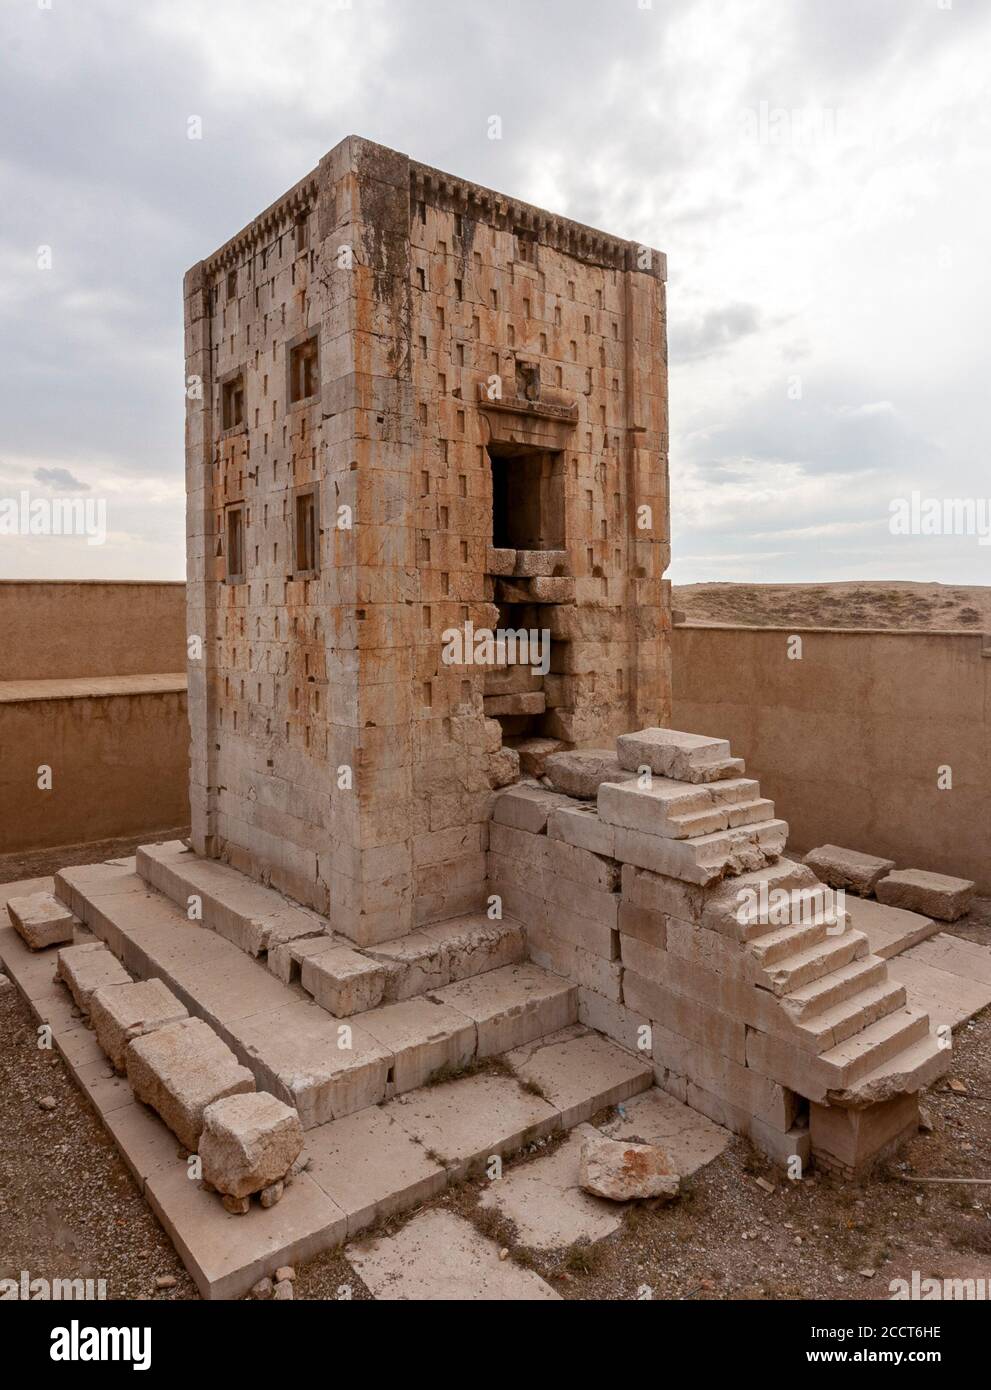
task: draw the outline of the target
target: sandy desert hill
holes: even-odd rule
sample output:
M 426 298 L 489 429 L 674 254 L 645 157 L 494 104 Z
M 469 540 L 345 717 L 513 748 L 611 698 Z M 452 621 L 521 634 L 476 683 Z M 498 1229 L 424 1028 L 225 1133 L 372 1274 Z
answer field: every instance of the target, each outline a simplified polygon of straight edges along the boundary
M 797 626 L 850 628 L 991 631 L 991 587 L 905 581 L 850 581 L 814 584 L 707 583 L 673 587 L 673 607 L 691 623 L 755 626 Z

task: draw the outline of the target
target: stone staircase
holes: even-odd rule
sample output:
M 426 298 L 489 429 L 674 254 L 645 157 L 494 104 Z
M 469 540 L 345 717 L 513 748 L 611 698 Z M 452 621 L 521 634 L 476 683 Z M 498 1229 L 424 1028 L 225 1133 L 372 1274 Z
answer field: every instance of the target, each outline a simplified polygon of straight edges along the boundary
M 504 1056 L 543 1040 L 565 1049 L 562 1066 L 573 1075 L 568 1103 L 569 1125 L 653 1083 L 650 1063 L 578 1026 L 576 985 L 526 960 L 523 931 L 516 921 L 491 922 L 479 913 L 427 928 L 362 952 L 332 934 L 323 920 L 225 866 L 197 859 L 178 842 L 142 848 L 136 859 L 65 869 L 56 876 L 55 892 L 138 978 L 160 978 L 193 1015 L 209 1023 L 263 1088 L 296 1107 L 308 1131 L 403 1096 L 449 1079 L 454 1090 L 490 1065 L 495 1075 L 513 1072 Z M 487 1154 L 511 1151 L 518 1115 L 502 1134 L 498 1108 L 489 1116 L 483 1148 Z M 327 1002 L 346 994 L 344 1012 L 330 1011 Z M 587 1071 L 589 1049 L 595 1051 L 596 1065 Z

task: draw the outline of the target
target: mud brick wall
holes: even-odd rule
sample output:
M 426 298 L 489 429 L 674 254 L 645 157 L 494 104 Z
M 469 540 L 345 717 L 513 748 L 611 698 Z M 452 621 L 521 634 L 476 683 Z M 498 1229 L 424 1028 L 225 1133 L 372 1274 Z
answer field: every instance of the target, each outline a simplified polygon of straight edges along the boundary
M 554 634 L 541 731 L 566 744 L 602 741 L 629 727 L 666 722 L 670 704 L 666 380 L 664 256 L 421 166 L 402 155 L 351 136 L 327 155 L 316 170 L 186 277 L 189 538 L 188 629 L 204 646 L 190 668 L 193 839 L 199 853 L 218 855 L 331 916 L 335 927 L 361 942 L 385 939 L 484 902 L 486 833 L 493 789 L 518 775 L 518 758 L 485 708 L 485 668 L 444 664 L 441 635 L 450 628 L 497 626 L 504 617 Z M 566 552 L 558 575 L 509 579 L 494 558 L 493 452 L 540 459 L 547 526 L 532 548 Z M 297 404 L 287 401 L 292 352 L 312 334 L 319 344 L 314 390 Z M 299 572 L 298 499 L 312 487 L 317 495 L 319 564 Z M 230 512 L 242 511 L 243 578 L 231 583 Z M 531 502 L 513 497 L 515 525 Z

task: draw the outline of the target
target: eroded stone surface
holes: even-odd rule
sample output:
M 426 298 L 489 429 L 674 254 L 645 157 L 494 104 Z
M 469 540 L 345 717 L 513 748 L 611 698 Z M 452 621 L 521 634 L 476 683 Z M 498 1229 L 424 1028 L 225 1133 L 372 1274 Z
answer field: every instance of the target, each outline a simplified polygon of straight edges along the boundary
M 188 1017 L 187 1010 L 159 979 L 96 988 L 89 997 L 90 1016 L 98 1042 L 118 1072 L 124 1072 L 127 1046 L 133 1039 L 167 1025 L 174 1024 Z
M 449 1212 L 432 1209 L 414 1218 L 395 1235 L 347 1246 L 345 1254 L 376 1299 L 422 1301 L 559 1300 L 560 1296 L 540 1277 L 509 1260 L 500 1260 L 498 1246 L 478 1233 L 467 1221 Z
M 89 942 L 67 947 L 59 951 L 55 976 L 66 984 L 77 1006 L 84 1012 L 89 1012 L 90 997 L 96 989 L 106 986 L 126 985 L 131 983 L 131 977 L 117 959 L 101 942 Z
M 72 942 L 74 930 L 79 924 L 78 920 L 70 910 L 49 892 L 41 892 L 25 896 L 9 898 L 6 904 L 11 923 L 31 950 L 41 950 L 53 945 Z
M 881 902 L 944 921 L 955 921 L 968 911 L 973 901 L 976 886 L 973 881 L 916 869 L 894 870 L 879 881 L 876 888 L 877 897 Z
M 255 1089 L 254 1079 L 249 1071 L 240 1065 L 232 1052 L 201 1019 L 191 1018 L 161 1028 L 133 1039 L 126 1049 L 127 1074 L 136 1097 L 152 1107 L 187 1149 L 195 1153 L 202 1132 L 204 1111 L 212 1102 Z
M 225 1097 L 208 1105 L 203 1112 L 203 1128 L 198 1151 L 202 1162 L 204 1179 L 219 1192 L 236 1197 L 246 1197 L 283 1179 L 303 1149 L 304 1134 L 296 1111 L 266 1092 L 253 1092 Z
M 865 897 L 871 894 L 880 880 L 895 867 L 894 861 L 862 853 L 830 844 L 826 844 L 810 851 L 805 857 L 806 864 L 811 867 L 822 881 L 835 888 L 842 888 Z

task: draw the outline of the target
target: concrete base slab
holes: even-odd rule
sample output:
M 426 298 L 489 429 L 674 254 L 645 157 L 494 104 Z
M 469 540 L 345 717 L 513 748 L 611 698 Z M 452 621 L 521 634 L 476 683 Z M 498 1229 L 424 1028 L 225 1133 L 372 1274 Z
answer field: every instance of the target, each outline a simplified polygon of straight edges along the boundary
M 883 904 L 873 900 L 850 895 L 846 898 L 845 909 L 852 927 L 866 934 L 871 954 L 889 959 L 914 946 L 940 931 L 939 923 L 920 914 Z
M 396 1235 L 350 1246 L 345 1251 L 353 1267 L 378 1301 L 513 1301 L 560 1300 L 560 1295 L 534 1273 L 521 1268 L 510 1260 L 500 1261 L 498 1247 L 479 1234 L 467 1221 L 445 1211 L 426 1211 L 412 1220 Z
M 373 1223 L 435 1196 L 447 1183 L 446 1169 L 426 1155 L 425 1150 L 381 1107 L 374 1106 L 358 1113 L 308 1131 L 306 1149 L 310 1161 L 307 1174 L 345 1214 L 349 1239 Z
M 486 1073 L 424 1089 L 390 1102 L 384 1109 L 434 1160 L 459 1177 L 494 1155 L 506 1156 L 560 1128 L 560 1113 L 549 1103 L 524 1091 L 514 1078 Z
M 991 1003 L 991 950 L 978 944 L 941 933 L 889 962 L 889 974 L 906 987 L 908 1005 L 928 1012 L 932 1026 L 956 1028 Z
M 599 1135 L 599 1131 L 581 1123 L 554 1152 L 512 1168 L 500 1179 L 493 1181 L 481 1197 L 480 1206 L 496 1210 L 514 1223 L 519 1240 L 524 1245 L 540 1249 L 561 1249 L 578 1240 L 597 1241 L 613 1233 L 621 1225 L 623 1208 L 582 1191 L 579 1185 L 580 1154 L 584 1137 Z
M 610 1040 L 579 1025 L 542 1039 L 506 1054 L 506 1061 L 524 1081 L 539 1088 L 539 1093 L 561 1112 L 563 1127 L 568 1128 L 590 1118 L 596 1108 L 617 1104 L 653 1085 L 653 1069 L 650 1060 L 637 1057 Z
M 654 1088 L 622 1105 L 619 1117 L 599 1127 L 602 1134 L 614 1139 L 657 1145 L 667 1152 L 676 1171 L 685 1178 L 718 1156 L 734 1138 L 730 1132 L 664 1091 Z

